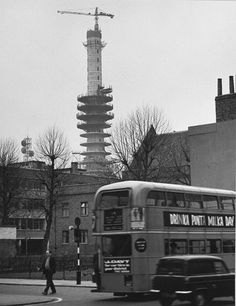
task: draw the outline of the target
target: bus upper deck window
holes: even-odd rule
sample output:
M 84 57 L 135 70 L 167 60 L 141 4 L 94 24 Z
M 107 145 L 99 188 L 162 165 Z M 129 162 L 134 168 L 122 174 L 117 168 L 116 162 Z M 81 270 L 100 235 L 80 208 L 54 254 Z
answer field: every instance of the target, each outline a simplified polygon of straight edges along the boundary
M 128 205 L 129 195 L 129 191 L 127 190 L 117 190 L 119 191 L 107 192 L 102 193 L 101 198 L 101 207 L 104 208 L 108 208 L 120 206 L 126 206 Z
M 234 209 L 234 199 L 229 197 L 225 197 L 227 196 L 223 197 L 223 196 L 221 197 L 220 198 L 221 206 L 223 210 L 228 210 L 233 211 Z
M 218 208 L 218 200 L 216 196 L 208 195 L 203 195 L 203 207 L 207 209 L 212 209 L 217 210 Z
M 148 194 L 147 201 L 147 205 L 150 206 L 166 206 L 166 203 L 165 196 L 164 192 L 160 191 L 150 191 Z
M 184 194 L 180 193 L 168 192 L 166 193 L 167 197 L 167 206 L 174 207 L 185 207 Z
M 201 195 L 197 194 L 185 194 L 185 198 L 187 206 L 187 207 L 197 209 L 201 209 L 203 207 Z

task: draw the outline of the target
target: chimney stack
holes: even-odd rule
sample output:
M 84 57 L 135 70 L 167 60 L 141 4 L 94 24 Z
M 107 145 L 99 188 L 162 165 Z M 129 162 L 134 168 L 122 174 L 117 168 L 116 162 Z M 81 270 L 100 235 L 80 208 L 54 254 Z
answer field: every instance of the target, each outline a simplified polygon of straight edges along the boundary
M 71 162 L 71 173 L 75 173 L 78 172 L 78 162 Z
M 229 86 L 230 94 L 233 94 L 234 92 L 234 77 L 233 76 L 229 76 Z
M 222 80 L 220 77 L 218 80 L 218 96 L 222 95 Z
M 223 94 L 222 89 L 222 79 L 218 79 L 217 85 L 217 89 L 218 95 L 215 99 L 216 118 L 216 122 L 219 122 L 231 120 L 235 120 L 236 118 L 236 94 L 234 90 L 234 76 L 229 76 L 229 93 L 227 94 Z

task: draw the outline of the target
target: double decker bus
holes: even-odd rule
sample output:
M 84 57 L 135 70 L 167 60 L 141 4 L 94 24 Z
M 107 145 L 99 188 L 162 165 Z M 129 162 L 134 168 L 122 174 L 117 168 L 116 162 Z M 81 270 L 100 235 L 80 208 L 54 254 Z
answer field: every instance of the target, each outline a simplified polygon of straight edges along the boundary
M 96 242 L 99 247 L 98 265 L 100 270 L 99 291 L 125 295 L 148 292 L 151 288 L 152 278 L 155 273 L 158 260 L 165 255 L 188 254 L 213 254 L 223 258 L 232 272 L 234 271 L 235 241 L 235 204 L 236 192 L 225 190 L 159 183 L 136 181 L 124 181 L 100 187 L 95 196 L 95 211 L 94 234 L 96 238 Z

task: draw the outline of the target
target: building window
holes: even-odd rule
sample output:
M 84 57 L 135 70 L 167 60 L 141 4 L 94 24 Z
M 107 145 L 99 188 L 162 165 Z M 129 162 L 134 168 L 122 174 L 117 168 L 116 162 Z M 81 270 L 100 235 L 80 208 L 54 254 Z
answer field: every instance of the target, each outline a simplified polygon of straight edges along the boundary
M 10 221 L 10 225 L 15 225 L 17 229 L 23 229 L 40 230 L 44 230 L 45 228 L 45 219 L 41 219 L 37 218 L 38 219 L 32 218 L 10 218 L 9 221 Z
M 81 202 L 80 205 L 80 215 L 83 216 L 88 216 L 89 212 L 88 207 L 88 202 Z
M 69 204 L 67 203 L 63 203 L 62 206 L 62 217 L 69 217 Z
M 62 243 L 65 244 L 69 243 L 69 231 L 68 230 L 64 230 L 63 232 L 62 230 Z
M 88 230 L 81 230 L 81 238 L 80 243 L 87 244 L 88 242 Z
M 97 58 L 97 62 L 99 62 L 99 58 Z

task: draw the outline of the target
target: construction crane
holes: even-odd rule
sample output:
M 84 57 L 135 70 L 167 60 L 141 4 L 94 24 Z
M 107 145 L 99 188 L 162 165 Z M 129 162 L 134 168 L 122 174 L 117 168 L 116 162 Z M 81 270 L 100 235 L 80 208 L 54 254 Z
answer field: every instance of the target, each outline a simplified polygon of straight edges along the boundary
M 95 28 L 98 29 L 98 17 L 100 16 L 104 16 L 112 18 L 115 16 L 113 14 L 109 14 L 102 12 L 103 11 L 98 12 L 98 7 L 96 7 L 94 13 L 85 13 L 81 12 L 67 11 L 57 11 L 57 13 L 64 14 L 71 14 L 82 15 L 91 16 L 95 16 Z

